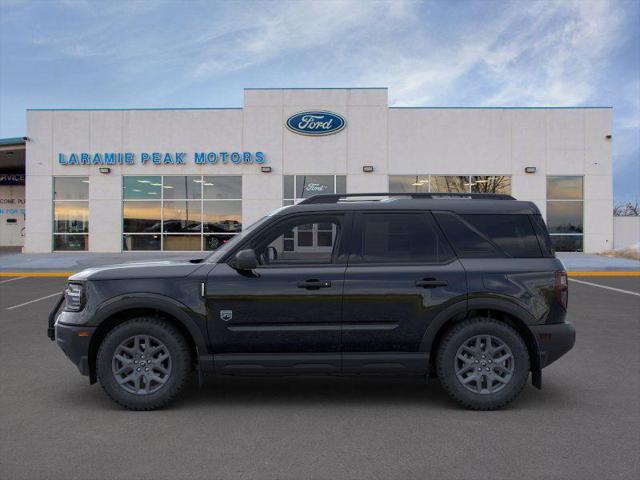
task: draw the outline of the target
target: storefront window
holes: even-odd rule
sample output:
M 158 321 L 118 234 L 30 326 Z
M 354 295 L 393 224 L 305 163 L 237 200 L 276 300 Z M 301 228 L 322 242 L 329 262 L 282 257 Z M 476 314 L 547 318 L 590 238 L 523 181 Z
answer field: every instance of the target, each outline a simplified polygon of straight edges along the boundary
M 238 176 L 124 176 L 123 181 L 123 250 L 150 250 L 183 251 L 215 250 L 242 230 L 242 178 Z
M 413 176 L 405 175 L 393 175 L 389 177 L 389 192 L 398 193 L 429 193 L 429 175 L 417 175 Z
M 80 251 L 88 249 L 89 215 L 88 199 L 89 195 L 89 177 L 54 177 L 54 193 L 53 249 L 57 251 Z
M 547 181 L 547 223 L 552 242 L 556 251 L 583 251 L 583 178 L 579 176 L 548 176 Z
M 447 176 L 425 175 L 391 175 L 389 178 L 389 191 L 396 193 L 426 193 L 430 192 L 443 193 L 490 193 L 511 194 L 511 177 L 502 175 L 489 175 L 483 176 L 473 175 Z
M 323 194 L 346 193 L 346 175 L 285 175 L 283 178 L 283 205 L 291 205 L 302 199 L 310 197 L 314 195 Z

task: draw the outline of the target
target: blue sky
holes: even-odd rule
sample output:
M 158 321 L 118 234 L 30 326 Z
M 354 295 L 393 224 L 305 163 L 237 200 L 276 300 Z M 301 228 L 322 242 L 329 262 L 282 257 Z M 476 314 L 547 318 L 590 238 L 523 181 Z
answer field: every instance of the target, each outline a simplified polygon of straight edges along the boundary
M 244 87 L 306 87 L 389 86 L 390 103 L 396 106 L 574 106 L 595 105 L 614 106 L 614 190 L 617 200 L 640 200 L 640 1 L 437 1 L 215 2 L 141 1 L 40 1 L 0 0 L 0 138 L 25 135 L 25 108 L 89 108 L 241 106 Z

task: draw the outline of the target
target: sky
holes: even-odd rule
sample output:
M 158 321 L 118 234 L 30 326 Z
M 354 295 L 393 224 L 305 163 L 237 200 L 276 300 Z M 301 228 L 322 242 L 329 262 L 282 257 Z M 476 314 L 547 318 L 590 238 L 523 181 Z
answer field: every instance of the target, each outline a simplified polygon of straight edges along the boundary
M 281 1 L 235 2 L 142 0 L 112 1 L 0 0 L 0 138 L 26 135 L 25 112 L 26 108 L 242 107 L 244 87 L 388 87 L 391 106 L 612 106 L 614 110 L 613 146 L 614 192 L 617 201 L 640 201 L 640 0 L 478 1 Z

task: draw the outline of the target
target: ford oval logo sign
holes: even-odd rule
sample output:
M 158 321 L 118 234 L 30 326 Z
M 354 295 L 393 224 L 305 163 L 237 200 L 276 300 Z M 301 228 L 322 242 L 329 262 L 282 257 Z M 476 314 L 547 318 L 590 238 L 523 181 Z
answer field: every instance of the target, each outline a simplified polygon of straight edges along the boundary
M 332 112 L 324 111 L 308 111 L 294 114 L 288 118 L 286 125 L 288 129 L 296 133 L 304 135 L 315 136 L 328 135 L 336 133 L 342 130 L 346 125 L 345 119 L 340 115 Z

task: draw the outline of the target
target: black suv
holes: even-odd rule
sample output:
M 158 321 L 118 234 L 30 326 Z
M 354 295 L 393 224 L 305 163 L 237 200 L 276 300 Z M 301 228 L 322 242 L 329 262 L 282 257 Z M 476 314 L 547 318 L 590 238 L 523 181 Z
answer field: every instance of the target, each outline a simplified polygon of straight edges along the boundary
M 505 406 L 521 392 L 531 371 L 533 385 L 541 388 L 541 370 L 571 349 L 575 341 L 575 329 L 565 321 L 568 291 L 566 271 L 554 254 L 545 225 L 536 205 L 503 195 L 461 194 L 374 194 L 316 195 L 261 219 L 203 260 L 135 263 L 88 269 L 70 277 L 68 286 L 49 319 L 49 334 L 92 384 L 98 380 L 108 395 L 118 404 L 133 410 L 152 410 L 168 404 L 182 389 L 195 370 L 199 378 L 208 371 L 220 375 L 375 374 L 437 376 L 450 396 L 465 407 L 484 411 Z

